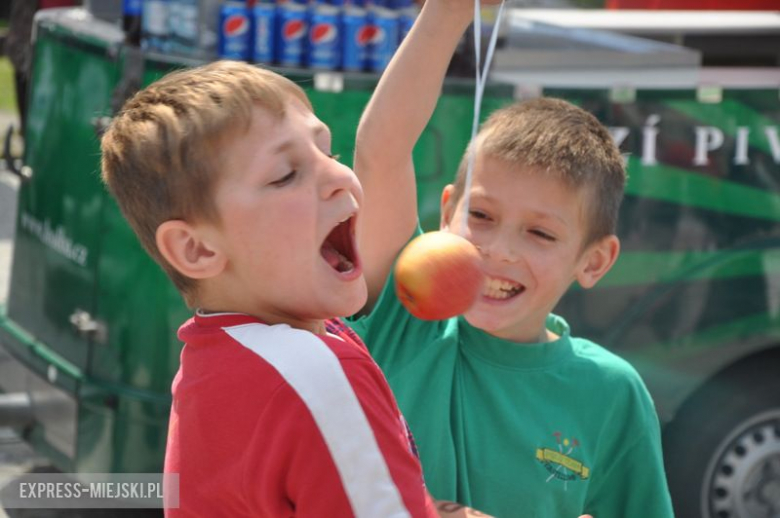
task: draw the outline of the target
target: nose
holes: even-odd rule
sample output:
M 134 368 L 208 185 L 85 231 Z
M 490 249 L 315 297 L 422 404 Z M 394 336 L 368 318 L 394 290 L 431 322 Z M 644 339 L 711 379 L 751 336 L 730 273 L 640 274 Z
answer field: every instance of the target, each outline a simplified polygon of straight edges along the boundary
M 331 157 L 324 156 L 322 163 L 319 168 L 320 184 L 320 195 L 322 199 L 329 199 L 341 193 L 346 192 L 358 197 L 356 191 L 360 191 L 360 186 L 356 176 L 350 168 Z
M 517 262 L 521 256 L 519 244 L 514 243 L 512 239 L 500 233 L 497 233 L 489 239 L 474 244 L 482 256 L 497 261 L 511 263 Z

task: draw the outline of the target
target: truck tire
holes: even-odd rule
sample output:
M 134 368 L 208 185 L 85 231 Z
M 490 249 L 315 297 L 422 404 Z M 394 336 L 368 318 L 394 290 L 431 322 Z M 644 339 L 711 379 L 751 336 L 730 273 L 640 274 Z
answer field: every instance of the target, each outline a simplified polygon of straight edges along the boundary
M 685 404 L 673 421 L 664 429 L 664 452 L 667 474 L 677 518 L 767 518 L 780 516 L 780 367 L 775 363 L 759 365 L 753 363 L 752 368 L 742 369 L 734 375 L 717 378 Z

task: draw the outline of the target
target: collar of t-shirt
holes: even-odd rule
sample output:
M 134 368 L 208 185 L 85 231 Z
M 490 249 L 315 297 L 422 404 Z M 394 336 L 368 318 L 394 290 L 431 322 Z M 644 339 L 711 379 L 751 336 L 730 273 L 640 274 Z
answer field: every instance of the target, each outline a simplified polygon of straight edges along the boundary
M 547 317 L 546 328 L 559 336 L 558 340 L 536 343 L 518 343 L 496 337 L 470 325 L 462 316 L 458 318 L 458 329 L 460 337 L 460 344 L 465 353 L 486 362 L 495 364 L 501 367 L 523 370 L 530 369 L 541 369 L 551 367 L 571 357 L 573 353 L 569 326 L 563 318 L 552 314 Z

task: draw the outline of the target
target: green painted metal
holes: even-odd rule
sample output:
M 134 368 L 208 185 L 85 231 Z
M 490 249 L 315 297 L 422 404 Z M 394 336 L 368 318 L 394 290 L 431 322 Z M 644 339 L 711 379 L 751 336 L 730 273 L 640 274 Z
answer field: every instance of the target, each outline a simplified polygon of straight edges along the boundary
M 617 286 L 696 281 L 711 279 L 727 279 L 767 275 L 774 277 L 780 276 L 780 241 L 775 241 L 771 250 L 684 251 L 672 252 L 628 252 L 621 254 L 616 264 L 598 285 L 602 288 Z
M 625 192 L 634 195 L 668 201 L 684 205 L 704 208 L 723 213 L 759 218 L 780 222 L 780 193 L 766 190 L 762 188 L 742 185 L 738 183 L 703 175 L 697 172 L 664 165 L 648 166 L 641 166 L 635 163 L 639 160 L 630 156 L 629 166 L 631 173 Z

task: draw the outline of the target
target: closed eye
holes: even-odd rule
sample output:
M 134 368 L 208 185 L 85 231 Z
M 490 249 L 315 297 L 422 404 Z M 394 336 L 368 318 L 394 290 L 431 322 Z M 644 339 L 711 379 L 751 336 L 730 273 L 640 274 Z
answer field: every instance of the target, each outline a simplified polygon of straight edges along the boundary
M 470 217 L 471 217 L 478 220 L 489 220 L 490 218 L 487 214 L 481 211 L 477 210 L 470 210 L 469 213 Z
M 556 237 L 549 234 L 543 231 L 539 230 L 531 230 L 530 232 L 536 236 L 548 241 L 556 241 Z
M 281 187 L 286 185 L 292 182 L 296 178 L 297 174 L 297 170 L 293 170 L 281 178 L 269 183 L 272 185 L 277 187 Z

